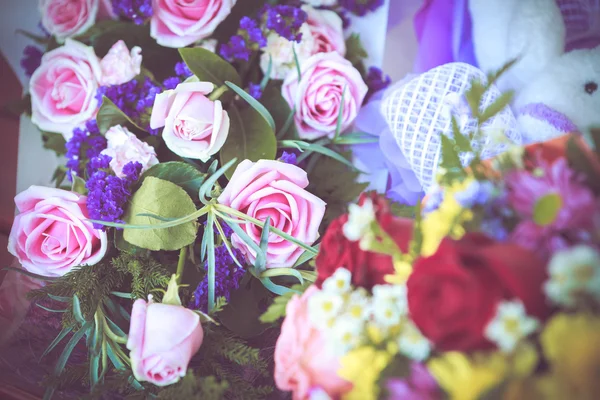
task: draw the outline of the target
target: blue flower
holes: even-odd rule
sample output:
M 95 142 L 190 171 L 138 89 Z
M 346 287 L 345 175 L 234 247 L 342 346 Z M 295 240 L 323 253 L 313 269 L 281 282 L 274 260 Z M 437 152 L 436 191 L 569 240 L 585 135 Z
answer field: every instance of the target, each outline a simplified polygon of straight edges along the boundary
M 113 11 L 118 15 L 131 20 L 137 25 L 141 25 L 153 15 L 152 0 L 112 0 Z
M 469 184 L 465 190 L 455 193 L 455 200 L 464 208 L 472 208 L 473 206 L 486 204 L 493 196 L 495 192 L 495 187 L 491 182 L 487 181 L 482 182 L 475 180 Z
M 73 171 L 77 176 L 82 176 L 82 161 L 90 160 L 100 155 L 101 151 L 106 148 L 107 142 L 104 136 L 100 134 L 96 120 L 91 120 L 85 123 L 85 128 L 74 128 L 72 137 L 66 143 L 65 147 L 67 151 L 66 156 L 67 161 L 65 166 L 69 169 L 67 176 L 70 181 L 72 179 L 71 174 Z
M 26 76 L 30 77 L 37 68 L 41 65 L 41 61 L 43 53 L 41 49 L 37 48 L 38 47 L 27 45 L 23 52 L 23 56 L 20 62 L 21 67 L 24 69 Z

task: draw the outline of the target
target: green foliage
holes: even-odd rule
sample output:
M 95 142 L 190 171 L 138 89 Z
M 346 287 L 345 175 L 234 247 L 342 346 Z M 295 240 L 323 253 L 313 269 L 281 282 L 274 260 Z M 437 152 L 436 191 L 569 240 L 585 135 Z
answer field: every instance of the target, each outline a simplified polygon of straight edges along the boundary
M 258 320 L 261 314 L 260 304 L 270 299 L 270 293 L 258 279 L 250 279 L 248 283 L 231 293 L 229 302 L 218 315 L 221 323 L 228 329 L 237 335 L 242 338 L 250 338 L 255 337 L 263 333 L 269 327 Z
M 364 48 L 360 39 L 360 34 L 354 33 L 346 39 L 346 57 L 353 65 L 356 68 L 364 75 L 365 69 L 363 61 L 368 55 L 367 51 Z
M 267 122 L 257 111 L 250 107 L 241 110 L 235 104 L 230 107 L 228 111 L 230 119 L 230 128 L 229 135 L 225 143 L 220 152 L 220 158 L 222 165 L 237 157 L 236 163 L 226 171 L 225 175 L 230 179 L 238 164 L 243 160 L 248 159 L 252 161 L 257 161 L 261 159 L 273 159 L 276 155 L 277 146 L 275 134 Z
M 112 126 L 119 125 L 125 126 L 133 130 L 146 131 L 132 120 L 107 97 L 103 97 L 102 103 L 96 117 L 97 124 L 100 132 L 104 135 Z
M 185 377 L 176 384 L 168 387 L 162 390 L 158 393 L 157 399 L 164 400 L 219 400 L 224 399 L 225 394 L 229 387 L 228 381 L 220 381 L 213 376 L 209 376 L 199 377 L 188 371 Z
M 124 277 L 122 274 L 116 273 L 110 262 L 103 261 L 95 265 L 75 267 L 68 273 L 59 279 L 50 283 L 44 287 L 30 292 L 28 297 L 33 300 L 40 300 L 45 298 L 49 295 L 71 299 L 76 294 L 80 302 L 81 312 L 85 320 L 91 320 L 100 302 L 123 283 Z M 71 309 L 63 314 L 63 325 L 68 326 L 75 324 L 75 318 Z
M 66 142 L 63 136 L 58 133 L 42 131 L 41 133 L 42 135 L 43 147 L 50 150 L 54 151 L 58 156 L 66 154 L 66 147 L 65 149 Z
M 161 298 L 161 292 L 152 292 L 155 289 L 166 289 L 170 278 L 170 273 L 162 264 L 151 258 L 142 258 L 127 254 L 122 254 L 111 261 L 115 271 L 120 273 L 130 275 L 131 279 L 131 294 L 134 299 L 146 299 L 148 294 L 152 293 L 158 302 Z
M 269 111 L 274 119 L 277 130 L 278 136 L 281 139 L 286 138 L 290 139 L 297 136 L 297 131 L 295 125 L 287 123 L 292 111 L 287 103 L 281 94 L 281 84 L 271 81 L 266 87 L 261 97 L 260 101 Z
M 126 223 L 136 225 L 156 225 L 162 220 L 148 216 L 153 215 L 165 219 L 184 217 L 195 212 L 196 208 L 190 196 L 179 186 L 171 182 L 148 175 L 144 180 L 141 186 L 134 194 L 130 200 L 129 206 L 124 217 Z M 125 241 L 139 247 L 155 251 L 162 250 L 177 250 L 194 242 L 197 231 L 197 225 L 195 221 L 190 221 L 179 225 L 163 229 L 140 229 L 126 228 L 123 233 Z
M 323 200 L 327 203 L 324 221 L 320 226 L 325 227 L 329 225 L 331 221 L 346 212 L 348 203 L 354 201 L 368 185 L 367 183 L 357 183 L 356 180 L 359 176 L 358 172 L 350 170 L 347 166 L 331 158 L 327 157 L 319 160 L 315 167 L 309 174 L 309 185 L 307 190 Z M 349 153 L 341 154 L 349 160 Z
M 151 176 L 174 183 L 184 189 L 189 195 L 193 199 L 197 198 L 199 189 L 204 181 L 206 175 L 191 165 L 183 162 L 167 162 L 154 165 L 143 173 L 139 181 L 143 181 L 146 177 Z
M 241 85 L 241 79 L 238 73 L 232 65 L 216 54 L 203 48 L 181 48 L 179 51 L 181 57 L 188 67 L 200 81 L 211 82 L 218 86 L 223 86 L 227 80 L 239 86 Z
M 260 321 L 264 323 L 273 323 L 282 318 L 286 315 L 286 308 L 288 303 L 291 299 L 296 293 L 291 291 L 287 293 L 276 297 L 273 302 L 266 311 L 260 317 Z M 308 286 L 308 281 L 305 285 L 299 284 L 292 286 L 291 289 L 300 292 L 304 292 Z
M 275 131 L 275 123 L 273 118 L 270 113 L 259 101 L 254 98 L 247 92 L 238 86 L 231 82 L 227 81 L 224 83 L 241 98 L 245 101 L 258 113 L 264 118 L 273 132 Z
M 87 190 L 86 186 L 86 182 L 80 177 L 76 175 L 72 175 L 72 180 L 71 191 L 84 195 L 87 195 L 88 190 Z
M 416 214 L 417 207 L 398 203 L 393 201 L 389 201 L 391 212 L 396 216 L 400 217 L 404 217 L 414 219 Z

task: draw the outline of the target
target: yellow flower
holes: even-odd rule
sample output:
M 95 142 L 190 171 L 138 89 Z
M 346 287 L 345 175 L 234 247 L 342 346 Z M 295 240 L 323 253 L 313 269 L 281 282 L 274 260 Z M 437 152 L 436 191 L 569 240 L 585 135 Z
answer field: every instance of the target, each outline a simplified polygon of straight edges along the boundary
M 462 208 L 455 198 L 455 193 L 465 190 L 472 182 L 474 178 L 469 178 L 444 189 L 444 198 L 439 207 L 435 210 L 427 214 L 423 219 L 421 225 L 421 231 L 423 234 L 423 243 L 421 255 L 425 256 L 429 256 L 435 253 L 442 239 L 447 236 L 458 239 L 464 235 L 465 231 L 462 225 L 473 218 L 473 214 L 470 210 Z
M 555 380 L 560 382 L 572 392 L 572 399 L 595 399 L 600 391 L 600 318 L 592 315 L 582 313 L 577 315 L 560 314 L 554 317 L 547 325 L 541 336 L 541 341 L 544 353 L 550 364 Z
M 376 383 L 380 374 L 386 367 L 392 359 L 392 355 L 385 351 L 378 350 L 369 346 L 363 346 L 348 352 L 341 360 L 341 367 L 338 373 L 339 376 L 353 383 L 353 389 L 349 392 L 343 395 L 343 400 L 374 400 L 378 399 L 379 389 Z
M 459 400 L 477 400 L 482 394 L 496 386 L 503 380 L 508 371 L 508 363 L 505 357 L 500 353 L 492 353 L 488 355 L 479 354 L 470 359 L 464 354 L 457 352 L 449 352 L 438 358 L 429 361 L 427 365 L 429 370 L 443 389 L 448 393 L 450 399 Z

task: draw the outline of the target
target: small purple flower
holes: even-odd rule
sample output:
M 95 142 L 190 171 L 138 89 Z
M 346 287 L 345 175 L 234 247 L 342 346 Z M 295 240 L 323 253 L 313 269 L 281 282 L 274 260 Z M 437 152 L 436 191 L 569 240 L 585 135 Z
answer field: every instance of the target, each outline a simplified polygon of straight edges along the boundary
M 179 77 L 169 77 L 163 81 L 163 85 L 165 89 L 172 90 L 170 89 L 175 89 L 180 82 L 181 84 L 181 81 Z
M 381 69 L 373 66 L 368 69 L 366 80 L 367 85 L 369 89 L 367 99 L 373 94 L 378 92 L 388 87 L 391 83 L 391 78 L 389 75 L 385 75 Z
M 177 62 L 175 66 L 175 72 L 180 78 L 185 79 L 193 75 L 193 74 L 185 62 Z
M 254 98 L 258 100 L 262 97 L 262 92 L 260 84 L 249 83 L 248 88 L 248 93 Z
M 230 61 L 237 60 L 241 60 L 248 61 L 252 52 L 243 36 L 239 35 L 235 35 L 230 38 L 228 43 L 222 45 L 220 49 L 219 54 L 225 59 Z
M 439 186 L 435 186 L 428 194 L 427 200 L 424 205 L 422 211 L 426 214 L 434 211 L 438 209 L 444 199 L 444 192 Z
M 239 288 L 240 282 L 246 271 L 237 265 L 229 253 L 224 244 L 215 248 L 215 298 L 224 297 L 229 301 L 231 292 Z M 196 289 L 194 293 L 194 297 L 189 307 L 194 309 L 198 309 L 204 312 L 208 312 L 208 276 L 205 276 Z M 238 261 L 243 262 L 243 254 L 238 250 L 233 248 L 233 253 Z M 205 267 L 207 270 L 207 263 Z
M 85 129 L 79 128 L 75 128 L 72 136 L 67 142 L 65 146 L 66 150 L 66 166 L 69 170 L 68 179 L 72 180 L 71 173 L 73 172 L 80 177 L 83 171 L 81 167 L 82 161 L 90 160 L 100 155 L 101 151 L 106 148 L 107 142 L 104 136 L 100 134 L 98 127 L 95 120 L 91 120 L 85 123 Z
M 137 25 L 141 25 L 153 15 L 152 0 L 112 0 L 113 11 L 118 15 L 131 20 Z
M 41 60 L 43 55 L 43 51 L 38 48 L 34 46 L 26 46 L 23 52 L 23 56 L 20 62 L 21 67 L 24 69 L 26 76 L 30 77 L 33 73 L 41 64 Z
M 494 185 L 488 181 L 481 182 L 476 180 L 469 184 L 465 190 L 455 193 L 455 199 L 461 206 L 461 207 L 469 209 L 477 205 L 484 205 L 493 197 L 495 190 L 496 192 Z
M 264 10 L 265 20 L 265 25 L 267 29 L 274 31 L 281 36 L 291 41 L 300 42 L 303 35 L 299 32 L 301 26 L 306 22 L 308 17 L 305 11 L 300 8 L 286 5 L 266 5 Z
M 289 152 L 283 151 L 283 153 L 278 160 L 285 163 L 295 165 L 297 165 L 297 155 L 293 152 Z
M 376 10 L 384 4 L 384 0 L 339 0 L 338 2 L 341 7 L 349 12 L 359 16 L 365 16 L 368 12 L 372 12 Z

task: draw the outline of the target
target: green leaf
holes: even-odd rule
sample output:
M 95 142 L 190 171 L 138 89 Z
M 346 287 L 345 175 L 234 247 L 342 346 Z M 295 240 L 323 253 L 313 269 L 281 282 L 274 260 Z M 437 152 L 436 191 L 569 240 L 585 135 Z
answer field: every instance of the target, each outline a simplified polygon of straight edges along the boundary
M 16 33 L 24 36 L 38 44 L 43 45 L 45 46 L 49 44 L 50 40 L 50 38 L 42 36 L 36 35 L 28 31 L 22 29 L 18 29 L 14 32 Z
M 456 117 L 452 114 L 452 126 L 453 138 L 460 152 L 473 152 L 469 139 L 461 132 L 457 122 Z
M 91 327 L 91 322 L 87 322 L 76 332 L 73 335 L 65 347 L 55 366 L 53 374 L 58 377 L 61 374 L 72 351 L 76 345 Z
M 238 86 L 242 84 L 240 76 L 232 65 L 216 54 L 203 48 L 180 48 L 179 52 L 183 60 L 189 68 L 200 81 L 211 82 L 218 86 L 224 85 L 226 81 L 234 82 Z
M 495 84 L 498 79 L 499 78 L 511 68 L 519 61 L 519 57 L 514 59 L 506 63 L 506 64 L 496 71 L 489 74 L 488 75 L 488 87 L 491 87 L 491 85 Z
M 76 319 L 80 324 L 84 324 L 85 323 L 85 319 L 82 314 L 81 309 L 79 298 L 75 293 L 72 300 L 73 314 Z
M 305 251 L 304 251 L 298 259 L 292 268 L 296 268 L 311 260 L 316 256 L 313 252 Z M 320 245 L 318 244 L 314 246 L 313 246 L 317 251 L 317 253 Z
M 50 150 L 54 151 L 58 156 L 66 154 L 66 142 L 63 136 L 58 133 L 42 131 L 42 135 L 43 147 Z
M 299 271 L 295 269 L 291 268 L 273 268 L 262 271 L 260 278 L 266 278 L 286 276 L 293 276 L 302 284 L 304 283 L 304 279 Z
M 461 177 L 465 175 L 464 169 L 460 160 L 459 155 L 457 149 L 456 143 L 446 136 L 443 134 L 440 136 L 441 140 L 441 145 L 442 159 L 439 165 L 447 170 L 447 171 L 443 178 L 450 182 L 453 180 Z
M 337 118 L 335 135 L 334 136 L 334 141 L 340 136 L 342 128 L 343 117 L 344 107 L 344 99 L 346 90 L 346 86 L 344 86 L 342 93 L 342 95 L 340 101 L 340 107 Z
M 260 304 L 267 300 L 270 296 L 269 292 L 257 279 L 250 279 L 248 283 L 231 293 L 230 301 L 219 314 L 219 319 L 223 325 L 237 335 L 245 339 L 259 335 L 267 329 L 268 325 L 263 324 L 258 320 L 261 313 Z
M 476 78 L 474 78 L 471 83 L 471 87 L 466 91 L 465 96 L 469 105 L 473 118 L 479 118 L 480 114 L 480 110 L 479 109 L 483 95 L 486 91 L 486 87 Z
M 276 155 L 277 145 L 274 132 L 264 118 L 252 108 L 247 108 L 241 111 L 233 104 L 228 111 L 230 119 L 230 128 L 229 135 L 223 147 L 221 148 L 220 155 L 221 164 L 225 164 L 236 157 L 237 159 L 236 163 L 226 171 L 225 175 L 230 179 L 240 161 L 247 160 L 256 161 L 263 159 L 274 159 Z
M 298 56 L 296 51 L 296 47 L 294 43 L 292 41 L 292 48 L 294 59 L 294 61 L 298 77 L 298 82 L 300 82 L 302 78 L 302 72 L 301 67 Z
M 510 91 L 503 93 L 491 104 L 482 112 L 478 123 L 482 124 L 498 114 L 506 107 L 510 104 L 514 96 L 514 92 Z
M 96 117 L 98 127 L 100 132 L 104 134 L 112 127 L 118 125 L 122 125 L 143 131 L 146 131 L 134 122 L 121 110 L 108 98 L 104 96 L 100 108 Z
M 71 332 L 74 328 L 74 326 L 66 326 L 68 327 L 64 327 L 61 331 L 45 350 L 44 352 L 40 357 L 40 359 L 44 357 L 54 349 L 58 343 Z
M 228 81 L 224 83 L 241 97 L 253 108 L 266 120 L 270 127 L 273 132 L 275 132 L 275 123 L 273 118 L 267 109 L 257 100 L 241 88 L 231 82 Z
M 207 217 L 207 223 L 204 232 L 204 236 L 206 239 L 207 267 L 208 266 L 207 274 L 208 292 L 208 310 L 209 314 L 213 310 L 215 303 L 215 276 L 216 272 L 215 257 L 215 247 L 213 229 L 215 221 L 214 213 L 210 212 Z
M 280 296 L 276 297 L 265 313 L 260 316 L 259 320 L 264 323 L 272 323 L 284 317 L 286 313 L 286 308 L 288 303 L 294 295 L 296 295 L 300 292 L 304 292 L 309 284 L 307 283 L 303 285 L 301 284 L 295 285 L 291 287 L 292 291 Z
M 295 126 L 293 123 L 293 114 L 287 102 L 281 94 L 281 86 L 279 83 L 269 82 L 260 99 L 261 104 L 266 107 L 274 119 L 278 138 L 292 138 L 297 135 Z
M 325 215 L 323 222 L 321 225 L 322 229 L 330 224 L 332 220 L 347 212 L 347 204 L 355 200 L 369 184 L 365 183 L 356 183 L 359 173 L 350 169 L 346 165 L 328 157 L 320 160 L 309 174 L 309 185 L 307 190 L 327 203 Z M 349 153 L 343 153 L 342 156 L 349 157 Z
M 123 236 L 123 230 L 114 230 L 114 243 L 116 248 L 121 251 L 134 255 L 143 255 L 149 253 L 147 249 L 143 249 L 137 246 L 135 246 L 125 240 Z
M 147 213 L 155 214 L 165 218 L 171 218 L 184 217 L 195 212 L 196 208 L 191 198 L 182 188 L 171 182 L 154 177 L 148 176 L 144 180 L 139 190 L 135 192 L 130 201 L 130 205 L 123 219 L 129 224 L 136 225 L 152 225 L 161 224 L 158 220 L 144 216 L 138 216 L 138 214 Z M 133 245 L 155 251 L 164 250 L 177 250 L 194 242 L 197 231 L 197 225 L 195 221 L 190 221 L 176 226 L 163 229 L 124 229 L 124 239 Z
M 368 53 L 364 48 L 360 39 L 360 35 L 354 32 L 346 41 L 346 57 L 359 71 L 364 72 L 364 67 L 363 62 L 366 57 L 368 57 Z
M 87 195 L 87 192 L 86 183 L 82 178 L 78 176 L 73 172 L 72 175 L 72 184 L 71 191 L 84 195 Z
M 153 166 L 143 173 L 140 182 L 146 177 L 151 176 L 174 183 L 182 188 L 193 198 L 197 197 L 199 189 L 204 181 L 206 174 L 199 171 L 191 165 L 183 162 L 174 162 L 159 163 Z
M 533 213 L 533 219 L 536 224 L 540 226 L 546 226 L 552 224 L 555 220 L 562 208 L 563 202 L 561 196 L 556 193 L 551 193 L 541 197 L 535 202 Z

